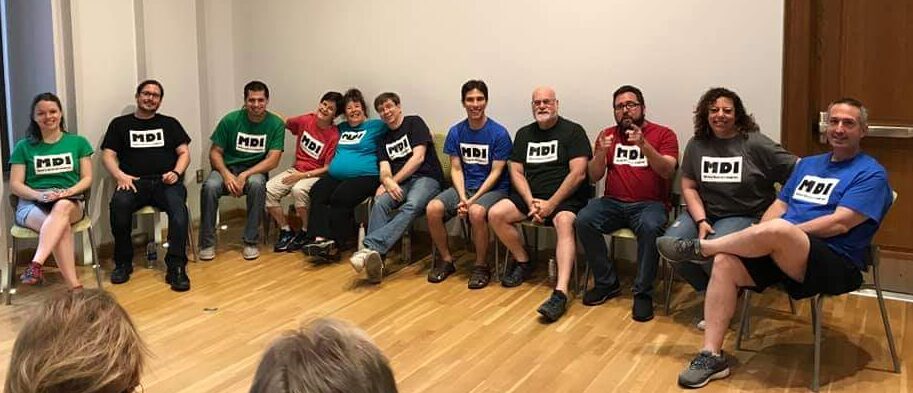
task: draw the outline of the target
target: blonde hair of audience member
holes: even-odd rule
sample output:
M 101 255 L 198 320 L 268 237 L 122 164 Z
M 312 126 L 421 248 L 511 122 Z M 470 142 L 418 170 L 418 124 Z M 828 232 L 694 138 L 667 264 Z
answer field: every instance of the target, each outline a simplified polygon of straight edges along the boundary
M 297 330 L 286 332 L 272 343 L 265 353 L 257 370 L 250 393 L 397 393 L 395 380 L 387 359 L 362 330 L 347 323 L 333 319 L 318 319 Z
M 5 387 L 6 393 L 115 393 L 132 392 L 139 385 L 147 350 L 127 312 L 120 306 L 112 296 L 103 290 L 92 289 L 78 292 L 62 292 L 54 294 L 21 329 L 14 345 Z

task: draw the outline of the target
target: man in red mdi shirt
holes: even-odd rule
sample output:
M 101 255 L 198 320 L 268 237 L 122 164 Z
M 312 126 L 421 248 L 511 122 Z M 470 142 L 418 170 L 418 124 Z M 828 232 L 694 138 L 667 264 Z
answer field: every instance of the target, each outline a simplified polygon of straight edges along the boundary
M 645 105 L 642 92 L 636 87 L 626 85 L 617 89 L 613 95 L 614 118 L 617 124 L 602 131 L 596 139 L 593 158 L 588 164 L 588 176 L 594 183 L 605 177 L 604 197 L 590 200 L 587 206 L 579 212 L 576 224 L 577 234 L 583 244 L 588 265 L 593 272 L 596 285 L 584 295 L 583 304 L 590 306 L 599 305 L 620 294 L 621 290 L 616 272 L 608 257 L 608 252 L 603 235 L 624 228 L 631 228 L 636 235 L 638 270 L 633 287 L 634 299 L 632 317 L 635 321 L 646 322 L 654 317 L 652 294 L 658 263 L 658 253 L 655 242 L 656 238 L 662 235 L 667 221 L 671 185 L 676 168 L 679 148 L 676 135 L 671 129 L 645 120 Z

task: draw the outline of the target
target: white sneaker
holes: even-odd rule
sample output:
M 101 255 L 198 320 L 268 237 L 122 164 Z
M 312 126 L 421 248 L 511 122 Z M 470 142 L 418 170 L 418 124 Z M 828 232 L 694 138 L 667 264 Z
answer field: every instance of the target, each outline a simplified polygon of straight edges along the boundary
M 210 247 L 206 247 L 199 250 L 199 254 L 198 256 L 201 260 L 208 261 L 213 260 L 215 256 L 215 248 L 216 247 L 212 246 Z
M 242 255 L 245 260 L 252 260 L 256 259 L 260 256 L 258 246 L 254 245 L 244 245 L 242 252 Z
M 363 248 L 353 253 L 350 258 L 350 262 L 355 271 L 359 273 L 364 270 L 365 264 L 365 258 L 371 250 L 366 248 Z
M 383 273 L 383 261 L 379 253 L 369 249 L 366 256 L 364 259 L 365 267 L 367 271 L 367 278 L 370 283 L 377 284 L 382 281 Z

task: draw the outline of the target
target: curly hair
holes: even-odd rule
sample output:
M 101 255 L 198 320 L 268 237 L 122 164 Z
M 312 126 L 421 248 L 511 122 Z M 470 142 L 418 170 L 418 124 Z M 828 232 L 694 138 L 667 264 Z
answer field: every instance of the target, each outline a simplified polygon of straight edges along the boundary
M 735 127 L 737 131 L 742 134 L 754 132 L 758 132 L 759 128 L 752 115 L 748 113 L 740 97 L 735 92 L 725 88 L 717 87 L 709 90 L 702 95 L 694 111 L 694 138 L 699 139 L 709 139 L 715 137 L 711 129 L 709 121 L 709 114 L 711 106 L 721 97 L 730 99 L 733 103 L 735 111 Z
M 53 295 L 23 326 L 14 344 L 5 386 L 5 392 L 30 393 L 113 393 L 132 392 L 139 385 L 147 350 L 128 314 L 109 293 L 98 289 L 87 289 L 80 292 L 60 292 Z
M 397 392 L 395 380 L 387 359 L 362 330 L 347 323 L 334 319 L 322 318 L 305 325 L 301 329 L 286 332 L 272 343 L 265 353 L 257 370 L 250 391 L 252 393 L 393 393 Z

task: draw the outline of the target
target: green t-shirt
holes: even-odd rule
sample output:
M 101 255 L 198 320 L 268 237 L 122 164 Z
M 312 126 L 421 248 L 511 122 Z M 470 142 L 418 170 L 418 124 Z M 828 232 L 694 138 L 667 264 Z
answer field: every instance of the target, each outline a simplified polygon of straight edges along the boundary
M 26 166 L 25 184 L 36 190 L 55 189 L 53 188 L 63 189 L 71 187 L 80 180 L 80 159 L 93 155 L 93 148 L 84 137 L 64 132 L 61 138 L 56 143 L 48 144 L 43 142 L 33 143 L 27 138 L 20 140 L 14 148 L 9 161 L 11 165 L 21 164 Z
M 228 113 L 221 119 L 210 139 L 213 144 L 222 148 L 225 166 L 244 165 L 252 166 L 263 160 L 269 150 L 284 151 L 284 137 L 285 125 L 283 120 L 269 111 L 264 120 L 258 123 L 254 123 L 249 120 L 245 108 Z

